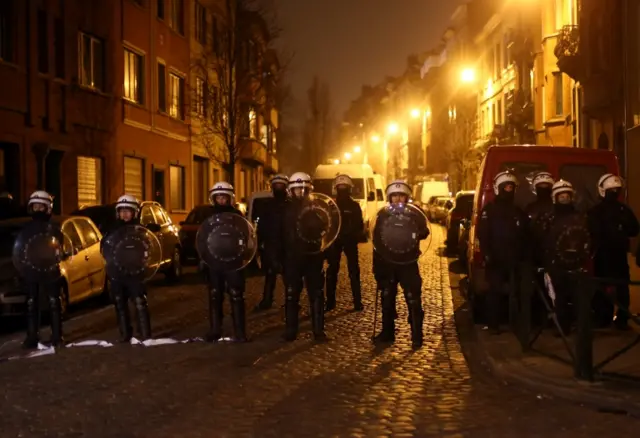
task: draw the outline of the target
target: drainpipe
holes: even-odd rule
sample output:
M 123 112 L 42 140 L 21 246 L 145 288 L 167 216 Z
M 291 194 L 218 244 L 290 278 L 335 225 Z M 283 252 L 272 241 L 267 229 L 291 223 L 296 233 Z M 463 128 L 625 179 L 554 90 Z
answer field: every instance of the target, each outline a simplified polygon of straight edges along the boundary
M 629 20 L 628 16 L 629 10 L 629 5 L 628 0 L 624 0 L 623 5 L 623 75 L 623 124 L 624 128 L 623 145 L 623 149 L 624 177 L 627 178 L 629 173 L 628 156 L 628 133 L 629 129 L 628 124 L 628 98 L 629 86 L 628 79 L 629 57 L 628 53 L 629 49 L 628 36 L 629 32 Z M 626 191 L 627 199 L 628 197 L 628 191 Z

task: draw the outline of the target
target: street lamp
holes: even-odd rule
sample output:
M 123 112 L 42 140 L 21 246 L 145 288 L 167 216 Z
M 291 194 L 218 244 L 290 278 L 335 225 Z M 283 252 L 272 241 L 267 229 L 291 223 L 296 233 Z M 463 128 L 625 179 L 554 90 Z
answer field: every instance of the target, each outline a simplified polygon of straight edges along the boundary
M 344 155 L 344 156 L 346 160 L 350 160 L 352 156 L 351 153 L 347 152 Z
M 398 133 L 399 129 L 399 127 L 397 123 L 393 122 L 388 125 L 388 130 L 389 134 L 393 134 L 391 135 Z
M 420 110 L 418 109 L 412 109 L 410 113 L 411 117 L 415 119 L 419 118 L 420 116 Z
M 338 159 L 334 159 L 333 162 L 333 164 L 337 165 L 340 164 L 340 160 Z
M 460 80 L 464 83 L 470 83 L 475 82 L 476 77 L 475 76 L 475 72 L 473 69 L 469 68 L 464 68 L 461 72 L 460 76 Z
M 380 137 L 378 135 L 374 135 L 371 137 L 371 141 L 375 143 L 378 143 L 380 141 Z
M 355 146 L 354 149 L 354 153 L 356 153 L 357 154 L 361 152 L 361 147 L 359 146 Z

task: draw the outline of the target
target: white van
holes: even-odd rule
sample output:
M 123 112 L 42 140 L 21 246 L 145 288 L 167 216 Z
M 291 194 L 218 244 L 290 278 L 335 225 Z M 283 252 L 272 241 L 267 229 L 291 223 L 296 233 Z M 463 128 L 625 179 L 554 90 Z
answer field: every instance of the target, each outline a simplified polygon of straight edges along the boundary
M 366 231 L 369 232 L 370 223 L 378 212 L 377 189 L 374 172 L 369 164 L 322 164 L 317 166 L 313 178 L 314 191 L 324 194 L 328 196 L 335 197 L 334 189 L 333 185 L 335 177 L 341 174 L 349 175 L 352 178 L 354 185 L 352 192 L 352 197 L 359 202 L 363 212 L 363 217 Z
M 424 181 L 416 183 L 413 189 L 413 201 L 415 205 L 421 208 L 426 212 L 430 199 L 437 197 L 451 197 L 451 191 L 450 193 L 448 182 L 444 181 Z
M 383 207 L 386 201 L 385 190 L 386 192 L 386 185 L 385 178 L 381 175 L 377 173 L 374 173 L 374 179 L 376 191 L 376 195 L 377 207 L 378 210 Z

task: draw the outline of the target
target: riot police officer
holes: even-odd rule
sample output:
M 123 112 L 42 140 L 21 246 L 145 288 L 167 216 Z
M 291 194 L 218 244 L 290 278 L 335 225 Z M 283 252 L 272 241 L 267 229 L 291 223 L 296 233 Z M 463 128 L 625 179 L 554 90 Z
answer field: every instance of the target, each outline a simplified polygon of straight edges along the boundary
M 489 288 L 486 298 L 486 315 L 488 322 L 488 329 L 496 335 L 500 332 L 499 328 L 502 290 L 505 284 L 514 284 L 513 280 L 518 263 L 522 261 L 525 256 L 527 229 L 527 218 L 525 214 L 514 202 L 518 181 L 515 175 L 507 171 L 501 171 L 494 177 L 493 184 L 495 199 L 484 206 L 478 226 L 478 236 L 485 261 L 486 276 Z
M 283 241 L 284 233 L 284 212 L 288 199 L 288 189 L 289 177 L 283 174 L 277 174 L 270 181 L 273 196 L 264 207 L 262 214 L 258 223 L 257 229 L 259 244 L 263 249 L 261 260 L 265 270 L 265 279 L 263 297 L 260 303 L 256 306 L 256 310 L 265 310 L 271 308 L 273 301 L 273 297 L 276 284 L 277 276 L 283 274 L 284 253 L 285 249 Z
M 373 340 L 377 343 L 393 342 L 395 338 L 396 299 L 399 283 L 402 287 L 408 307 L 410 318 L 412 346 L 417 349 L 423 345 L 423 328 L 424 312 L 421 299 L 422 279 L 419 271 L 418 260 L 419 254 L 414 255 L 416 261 L 406 264 L 393 264 L 384 260 L 378 255 L 374 254 L 374 275 L 382 284 L 382 330 Z M 387 202 L 392 206 L 400 204 L 407 204 L 412 192 L 411 188 L 405 181 L 397 180 L 387 186 L 386 190 Z M 430 233 L 424 216 L 416 216 L 417 228 L 416 232 L 418 240 L 425 240 Z M 375 240 L 380 231 L 379 220 L 377 220 L 373 231 Z
M 234 342 L 244 342 L 248 341 L 246 334 L 246 322 L 244 293 L 245 289 L 245 279 L 243 270 L 233 271 L 221 271 L 209 266 L 209 316 L 210 328 L 206 338 L 208 342 L 216 342 L 222 338 L 223 304 L 225 291 L 229 293 L 231 301 L 231 308 L 234 330 Z M 235 193 L 233 186 L 227 182 L 222 181 L 214 184 L 209 193 L 209 198 L 215 214 L 222 213 L 230 213 L 243 216 L 241 212 L 234 207 Z
M 110 286 L 112 298 L 114 303 L 121 342 L 125 343 L 130 341 L 133 335 L 128 302 L 130 298 L 135 305 L 138 322 L 140 340 L 144 341 L 151 338 L 151 330 L 150 317 L 146 292 L 146 287 L 142 281 L 128 281 L 125 283 L 111 278 Z M 101 246 L 108 238 L 109 234 L 114 233 L 122 227 L 129 226 L 140 225 L 140 204 L 136 197 L 128 194 L 124 194 L 118 198 L 115 205 L 116 217 L 116 221 L 113 227 L 101 241 Z
M 324 329 L 324 278 L 323 271 L 324 255 L 320 252 L 316 254 L 308 254 L 304 252 L 298 233 L 301 226 L 312 228 L 319 233 L 324 229 L 324 225 L 319 218 L 307 217 L 306 220 L 318 219 L 311 223 L 300 224 L 300 218 L 303 212 L 310 202 L 309 195 L 313 189 L 311 177 L 303 172 L 296 172 L 289 179 L 289 191 L 291 199 L 285 210 L 285 242 L 286 248 L 284 272 L 285 282 L 285 328 L 284 339 L 291 342 L 297 338 L 299 325 L 299 302 L 303 286 L 306 286 L 310 304 L 310 311 L 313 337 L 317 341 L 323 341 L 327 339 Z
M 574 188 L 570 182 L 563 180 L 558 180 L 552 187 L 553 212 L 549 222 L 549 228 L 543 242 L 545 255 L 544 260 L 544 266 L 551 279 L 555 296 L 555 309 L 560 327 L 565 336 L 570 333 L 571 321 L 571 316 L 569 312 L 573 289 L 575 282 L 570 273 L 584 269 L 590 256 L 590 238 L 588 230 L 586 216 L 576 210 L 574 203 Z
M 353 299 L 354 311 L 363 311 L 361 293 L 360 272 L 358 254 L 358 243 L 364 236 L 364 224 L 362 210 L 358 202 L 351 197 L 353 182 L 347 174 L 339 174 L 334 181 L 336 200 L 342 219 L 342 224 L 338 238 L 327 251 L 328 268 L 326 275 L 326 312 L 334 309 L 336 305 L 336 293 L 341 256 L 344 251 L 347 261 L 347 265 Z
M 26 306 L 27 328 L 26 338 L 23 343 L 24 348 L 37 348 L 39 339 L 40 293 L 44 293 L 48 298 L 50 312 L 51 334 L 51 345 L 60 346 L 64 344 L 62 329 L 61 301 L 58 283 L 47 283 L 27 278 L 23 278 L 26 288 Z M 27 210 L 33 221 L 35 226 L 42 222 L 50 222 L 53 205 L 53 197 L 45 191 L 39 190 L 32 193 L 27 204 Z M 53 232 L 61 243 L 65 240 L 59 227 L 55 226 Z
M 630 248 L 629 239 L 638 236 L 640 229 L 637 218 L 628 206 L 619 201 L 623 185 L 623 181 L 619 176 L 608 173 L 600 178 L 597 186 L 601 201 L 589 211 L 589 228 L 593 240 L 594 252 L 594 268 L 596 277 L 614 278 L 627 283 L 630 277 L 627 254 Z M 624 330 L 628 328 L 630 298 L 629 293 L 629 285 L 625 284 L 614 285 L 618 307 L 615 323 L 616 328 Z M 612 314 L 612 304 L 608 312 Z

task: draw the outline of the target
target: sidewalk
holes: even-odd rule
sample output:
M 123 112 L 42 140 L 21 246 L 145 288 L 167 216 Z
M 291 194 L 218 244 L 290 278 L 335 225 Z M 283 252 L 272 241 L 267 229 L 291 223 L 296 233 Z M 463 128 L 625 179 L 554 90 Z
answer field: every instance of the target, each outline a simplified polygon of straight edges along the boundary
M 513 333 L 507 332 L 497 336 L 488 334 L 477 324 L 476 332 L 479 345 L 486 354 L 486 362 L 497 377 L 509 383 L 528 386 L 533 391 L 569 400 L 608 412 L 625 413 L 640 418 L 640 343 L 602 368 L 603 373 L 616 376 L 605 377 L 596 375 L 593 383 L 581 381 L 574 378 L 573 367 L 540 353 L 553 354 L 570 361 L 570 356 L 560 338 L 555 338 L 550 330 L 546 330 L 535 343 L 531 352 L 523 353 L 517 338 Z M 633 330 L 628 332 L 619 332 L 612 329 L 594 331 L 594 366 L 632 342 L 640 333 L 640 328 L 632 324 Z M 631 309 L 633 313 L 640 313 L 640 286 L 631 288 Z M 635 264 L 635 259 L 630 258 L 631 274 L 632 280 L 640 280 L 640 269 Z M 573 339 L 568 342 L 573 348 Z

